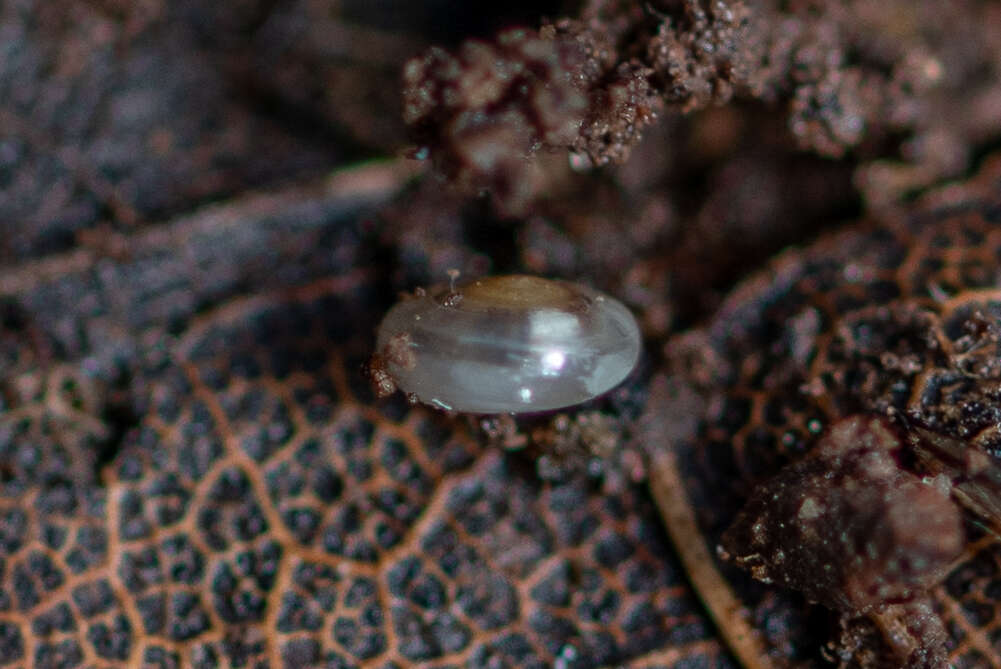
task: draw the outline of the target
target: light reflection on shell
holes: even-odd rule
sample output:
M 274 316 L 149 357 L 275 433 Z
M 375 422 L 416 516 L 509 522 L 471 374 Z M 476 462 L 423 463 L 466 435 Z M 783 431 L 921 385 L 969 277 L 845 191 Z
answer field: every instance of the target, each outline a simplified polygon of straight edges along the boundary
M 379 326 L 377 348 L 386 370 L 400 389 L 421 401 L 443 409 L 474 413 L 509 413 L 543 411 L 570 406 L 592 399 L 619 384 L 632 370 L 640 356 L 640 333 L 634 317 L 619 301 L 578 284 L 523 275 L 482 278 L 458 289 L 434 290 L 396 304 Z

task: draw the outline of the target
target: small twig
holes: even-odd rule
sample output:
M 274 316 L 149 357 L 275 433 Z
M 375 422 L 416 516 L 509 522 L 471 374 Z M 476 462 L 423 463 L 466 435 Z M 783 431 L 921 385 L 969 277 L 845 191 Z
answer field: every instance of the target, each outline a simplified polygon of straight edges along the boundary
M 718 570 L 699 530 L 693 509 L 685 491 L 678 469 L 670 435 L 651 433 L 645 437 L 658 446 L 648 448 L 650 459 L 648 483 L 664 524 L 692 585 L 731 651 L 745 669 L 775 669 L 775 663 L 767 652 L 765 643 L 760 634 L 747 619 L 747 611 Z M 666 379 L 660 377 L 653 380 L 647 412 L 657 416 L 666 416 L 670 401 Z

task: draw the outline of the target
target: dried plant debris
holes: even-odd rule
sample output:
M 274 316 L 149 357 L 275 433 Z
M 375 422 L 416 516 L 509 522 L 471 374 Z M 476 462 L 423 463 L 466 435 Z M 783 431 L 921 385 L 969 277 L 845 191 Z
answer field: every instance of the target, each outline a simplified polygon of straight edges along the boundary
M 830 642 L 823 652 L 824 658 L 840 667 L 848 668 L 905 666 L 926 669 L 949 666 L 943 650 L 949 646 L 947 633 L 935 608 L 929 601 L 920 600 L 903 604 L 888 605 L 869 617 L 842 617 L 840 624 L 841 634 Z M 968 664 L 975 667 L 982 658 Z
M 723 538 L 724 557 L 749 570 L 756 579 L 800 590 L 812 601 L 858 614 L 884 603 L 911 600 L 940 581 L 962 549 L 964 538 L 959 508 L 949 497 L 951 482 L 947 477 L 929 482 L 901 468 L 897 462 L 902 444 L 886 424 L 859 416 L 843 419 L 830 427 L 808 456 L 781 470 L 777 476 L 759 486 Z
M 721 545 L 722 554 L 761 580 L 796 589 L 812 600 L 843 612 L 844 634 L 829 647 L 844 666 L 880 666 L 887 652 L 895 666 L 979 666 L 977 658 L 999 658 L 996 603 L 972 605 L 983 596 L 944 586 L 975 564 L 991 564 L 996 579 L 999 555 L 1001 455 L 997 433 L 1001 296 L 997 289 L 997 259 L 1001 250 L 1001 200 L 951 197 L 949 207 L 918 207 L 905 218 L 843 231 L 805 249 L 781 255 L 770 267 L 735 290 L 706 329 L 666 347 L 671 363 L 693 388 L 700 388 L 707 405 L 696 440 L 678 439 L 679 462 L 710 545 Z M 751 611 L 786 609 L 807 616 L 797 598 L 778 599 L 737 578 L 733 581 Z M 864 612 L 871 623 L 852 622 Z
M 583 475 L 612 495 L 646 481 L 646 456 L 639 441 L 628 431 L 637 418 L 635 404 L 642 404 L 634 392 L 622 387 L 616 394 L 622 397 L 620 401 L 591 402 L 600 406 L 602 410 L 583 408 L 573 412 L 516 417 L 506 414 L 478 418 L 478 426 L 490 447 L 511 451 L 525 452 L 535 463 L 535 471 L 540 479 L 552 482 L 566 481 Z
M 624 161 L 647 127 L 665 111 L 689 112 L 729 101 L 734 95 L 784 107 L 791 135 L 800 146 L 834 158 L 854 149 L 868 163 L 860 173 L 860 185 L 877 204 L 966 169 L 971 145 L 997 135 L 998 115 L 989 113 L 1001 96 L 1001 48 L 992 36 L 1000 16 L 990 3 L 969 2 L 944 14 L 938 3 L 856 1 L 847 3 L 714 1 L 618 2 L 595 0 L 584 5 L 579 16 L 545 24 L 539 29 L 508 30 L 490 41 L 469 40 L 452 53 L 435 47 L 407 64 L 404 73 L 404 117 L 421 146 L 447 175 L 467 187 L 491 189 L 503 210 L 523 211 L 539 186 L 529 156 L 546 149 L 568 150 L 593 165 Z

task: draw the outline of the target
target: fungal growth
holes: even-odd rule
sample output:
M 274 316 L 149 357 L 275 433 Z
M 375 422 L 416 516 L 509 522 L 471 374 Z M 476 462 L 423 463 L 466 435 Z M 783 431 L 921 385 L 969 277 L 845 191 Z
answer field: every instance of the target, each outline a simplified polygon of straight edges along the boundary
M 395 384 L 412 399 L 444 409 L 483 414 L 546 411 L 585 402 L 613 388 L 631 372 L 640 354 L 640 334 L 635 319 L 625 306 L 608 296 L 577 284 L 522 275 L 483 278 L 462 286 L 421 291 L 393 307 L 379 326 L 377 348 L 369 369 L 378 393 L 387 395 Z

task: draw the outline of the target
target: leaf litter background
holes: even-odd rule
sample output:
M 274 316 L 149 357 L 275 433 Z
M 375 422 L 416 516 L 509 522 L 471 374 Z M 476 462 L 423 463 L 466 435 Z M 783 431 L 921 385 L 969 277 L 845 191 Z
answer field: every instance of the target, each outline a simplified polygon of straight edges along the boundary
M 476 425 L 392 400 L 375 403 L 358 370 L 371 351 L 374 326 L 398 293 L 458 268 L 467 273 L 529 271 L 585 280 L 626 300 L 642 319 L 649 354 L 629 387 L 597 407 L 614 418 L 620 446 L 685 430 L 685 419 L 641 421 L 650 375 L 672 364 L 662 345 L 674 334 L 705 322 L 735 281 L 784 247 L 868 214 L 891 220 L 913 193 L 973 173 L 1001 138 L 998 9 L 993 3 L 957 3 L 944 16 L 937 3 L 734 4 L 731 14 L 757 20 L 746 34 L 694 20 L 687 3 L 666 3 L 652 12 L 628 3 L 544 8 L 549 16 L 570 16 L 611 44 L 593 72 L 588 104 L 568 111 L 608 132 L 536 142 L 531 108 L 516 96 L 492 108 L 503 115 L 491 170 L 465 161 L 482 116 L 467 108 L 437 113 L 417 130 L 457 189 L 397 156 L 406 145 L 400 77 L 402 63 L 435 42 L 456 50 L 462 39 L 521 23 L 531 44 L 542 12 L 515 6 L 474 11 L 434 3 L 402 9 L 385 3 L 271 2 L 192 3 L 10 0 L 0 10 L 0 666 L 569 666 L 735 666 L 672 550 L 646 488 L 569 468 L 541 473 L 535 454 L 486 447 Z M 997 665 L 996 557 L 948 582 L 958 594 L 950 632 L 968 656 L 963 666 Z M 775 658 L 818 665 L 833 622 L 766 597 L 752 617 Z M 694 57 L 685 74 L 656 71 L 658 50 L 638 51 L 653 34 L 683 56 L 708 36 L 754 49 L 729 57 L 744 70 Z M 951 197 L 993 197 L 998 183 L 988 175 Z M 659 119 L 645 128 L 633 111 L 642 101 Z M 622 164 L 595 171 L 570 169 L 606 157 Z M 547 60 L 538 82 L 563 71 Z M 937 63 L 946 75 L 914 79 Z

